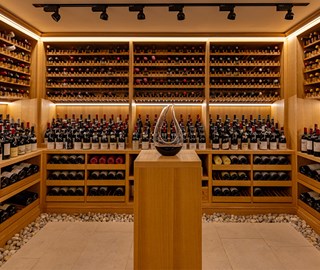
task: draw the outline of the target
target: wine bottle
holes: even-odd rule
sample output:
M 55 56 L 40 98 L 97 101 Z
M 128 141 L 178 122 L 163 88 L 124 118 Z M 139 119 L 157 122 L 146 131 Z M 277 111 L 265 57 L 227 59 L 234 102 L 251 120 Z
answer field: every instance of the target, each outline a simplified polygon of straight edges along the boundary
M 230 180 L 238 180 L 238 173 L 236 172 L 230 172 Z
M 213 196 L 222 196 L 222 191 L 220 187 L 214 187 L 213 190 Z
M 313 155 L 317 157 L 319 157 L 320 155 L 320 131 L 318 128 L 316 131 L 316 137 L 313 142 Z
M 262 189 L 258 187 L 254 187 L 253 190 L 253 195 L 256 196 L 263 196 L 263 193 Z
M 253 160 L 253 164 L 262 164 L 262 161 L 261 156 L 259 156 L 255 155 Z
M 230 155 L 230 157 L 229 157 L 231 161 L 231 164 L 238 164 L 239 163 L 239 159 L 238 156 L 234 155 Z
M 270 180 L 270 173 L 267 171 L 265 171 L 261 173 L 262 177 L 261 181 L 262 180 Z
M 125 163 L 124 156 L 122 155 L 121 155 L 117 156 L 117 158 L 115 159 L 115 163 L 118 164 L 124 164 Z
M 106 164 L 107 162 L 107 156 L 103 155 L 99 157 L 99 162 L 98 160 L 99 164 Z
M 238 158 L 239 162 L 237 163 L 242 164 L 248 164 L 248 160 L 246 156 L 242 155 L 239 155 Z
M 222 158 L 223 164 L 226 165 L 230 165 L 231 164 L 231 160 L 230 159 L 227 155 L 223 155 Z
M 38 194 L 37 193 L 26 190 L 24 190 L 10 198 L 8 200 L 9 203 L 21 205 L 26 206 L 30 204 L 38 198 Z
M 249 147 L 250 145 L 250 150 L 256 150 L 258 149 L 257 134 L 255 130 L 255 128 L 253 125 L 252 130 L 251 136 L 250 138 L 250 142 Z
M 92 171 L 90 174 L 90 179 L 95 179 L 96 180 L 100 178 L 100 172 L 98 171 Z
M 230 187 L 230 195 L 233 196 L 240 196 L 240 192 L 238 188 L 234 187 Z
M 115 164 L 115 156 L 113 155 L 109 155 L 107 159 L 107 164 Z
M 124 196 L 125 194 L 124 187 L 116 187 L 113 193 L 113 196 Z
M 93 186 L 94 187 L 90 187 L 88 193 L 89 196 L 97 196 L 98 195 L 99 187 Z
M 125 176 L 124 171 L 117 171 L 116 174 L 116 179 L 121 179 L 121 180 L 125 179 Z
M 230 196 L 231 195 L 230 190 L 228 187 L 223 187 L 221 188 L 222 194 L 222 196 Z
M 109 187 L 103 186 L 99 188 L 99 190 L 98 194 L 101 196 L 107 196 L 109 191 L 108 188 Z
M 279 148 L 279 150 L 286 150 L 287 148 L 286 136 L 285 138 L 283 127 L 281 127 L 281 134 L 279 138 L 279 144 L 278 142 Z
M 277 156 L 270 156 L 270 159 L 269 164 L 278 164 L 279 162 L 279 157 Z
M 15 205 L 9 204 L 5 204 L 1 205 L 0 203 L 0 212 L 3 211 L 7 212 L 9 218 L 10 217 L 12 216 L 16 213 L 16 209 Z
M 85 160 L 84 155 L 78 155 L 76 159 L 76 164 L 84 164 Z
M 262 178 L 262 173 L 258 171 L 255 171 L 253 175 L 253 179 L 256 180 L 261 180 Z
M 6 175 L 2 173 L 0 176 L 0 189 L 2 189 L 6 187 L 10 184 L 10 180 L 9 179 Z
M 92 156 L 89 161 L 90 164 L 98 164 L 99 162 L 99 156 Z
M 289 174 L 287 173 L 289 172 L 278 172 L 279 178 L 281 180 L 289 180 L 290 178 Z
M 0 209 L 0 224 L 6 221 L 9 217 L 8 213 L 6 213 L 8 212 Z
M 84 180 L 84 171 L 76 171 L 76 177 L 75 175 L 76 180 Z
M 247 174 L 245 172 L 239 171 L 238 174 L 238 179 L 241 180 L 248 180 Z
M 222 160 L 220 156 L 219 155 L 215 155 L 213 158 L 214 162 L 214 164 L 219 165 L 223 164 L 222 163 Z
M 303 174 L 308 176 L 309 177 L 313 178 L 314 174 L 314 171 L 319 170 L 320 170 L 320 164 L 318 163 L 314 164 L 312 164 L 300 166 L 299 171 Z
M 270 164 L 270 157 L 268 156 L 261 156 L 261 164 Z
M 300 143 L 301 143 L 301 152 L 306 153 L 307 153 L 307 140 L 308 138 L 307 129 L 305 126 L 304 130 L 304 134 L 302 135 Z
M 107 179 L 114 180 L 116 179 L 116 171 L 115 171 L 111 170 L 113 171 L 109 171 L 108 170 Z
M 223 171 L 225 172 L 221 172 L 221 179 L 224 180 L 231 180 L 231 177 L 229 172 L 227 171 Z
M 279 180 L 280 179 L 279 174 L 278 172 L 270 172 L 270 180 Z

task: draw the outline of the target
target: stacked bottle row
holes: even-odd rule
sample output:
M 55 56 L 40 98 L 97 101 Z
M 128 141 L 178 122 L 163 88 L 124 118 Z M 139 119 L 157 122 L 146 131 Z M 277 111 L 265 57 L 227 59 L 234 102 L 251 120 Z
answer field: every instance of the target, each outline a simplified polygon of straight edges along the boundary
M 186 122 L 185 122 L 182 114 L 178 120 L 178 122 L 183 134 L 183 149 L 206 149 L 206 140 L 204 128 L 201 122 L 200 116 L 198 114 L 194 123 L 190 115 L 189 114 Z M 136 121 L 132 138 L 132 147 L 134 150 L 141 149 L 145 150 L 150 149 L 154 149 L 154 143 L 153 141 L 154 131 L 158 118 L 156 114 L 152 123 L 151 118 L 147 115 L 146 115 L 144 124 L 141 115 L 139 115 Z M 176 136 L 176 129 L 172 119 L 170 123 L 165 119 L 161 128 L 161 136 L 163 140 L 168 142 L 174 140 Z
M 305 81 L 304 86 L 306 97 L 319 97 L 320 93 L 320 36 L 319 31 L 314 31 L 303 37 L 301 39 L 304 50 L 304 77 Z
M 31 44 L 29 40 L 23 38 L 17 37 L 14 32 L 3 32 L 3 30 L 0 34 L 0 80 L 2 84 L 0 91 L 2 96 L 11 97 L 25 97 L 29 96 L 30 86 L 30 70 L 31 48 Z
M 121 170 L 99 170 L 101 171 L 95 170 L 97 171 L 90 171 L 89 174 L 88 179 L 97 180 L 124 180 L 125 178 L 125 171 Z
M 245 119 L 244 114 L 240 121 L 235 114 L 233 120 L 231 121 L 227 114 L 224 122 L 218 114 L 215 123 L 210 114 L 210 140 L 212 144 L 212 149 L 217 150 L 221 149 L 224 150 L 236 150 L 240 149 L 245 150 L 268 150 L 266 149 L 275 150 L 283 150 L 287 149 L 286 136 L 285 138 L 283 127 L 279 131 L 278 125 L 268 115 L 266 119 L 261 119 L 260 114 L 257 119 L 253 119 L 252 115 L 250 115 L 250 119 Z
M 8 114 L 4 120 L 2 114 L 0 114 L 0 142 L 1 140 L 0 149 L 0 160 L 3 160 L 16 157 L 19 155 L 23 155 L 37 150 L 37 139 L 35 134 L 34 125 L 30 129 L 30 124 L 28 121 L 25 126 L 25 122 L 20 122 L 20 118 L 16 123 Z
M 85 162 L 85 156 L 83 155 L 79 155 L 73 154 L 75 155 L 52 155 L 48 161 L 48 164 L 84 164 Z
M 239 187 L 213 187 L 213 196 L 250 196 L 248 189 Z
M 315 124 L 314 127 L 314 129 L 310 128 L 308 134 L 306 126 L 304 129 L 304 133 L 301 137 L 301 152 L 318 157 L 320 157 L 320 131 L 317 124 Z
M 109 149 L 113 150 L 126 148 L 128 132 L 128 122 L 129 116 L 123 121 L 120 114 L 115 120 L 113 115 L 111 115 L 108 121 L 105 114 L 99 121 L 98 115 L 96 115 L 95 119 L 91 119 L 90 113 L 87 118 L 83 119 L 82 113 L 79 118 L 76 119 L 74 114 L 70 119 L 66 114 L 64 119 L 61 118 L 53 119 L 51 125 L 48 122 L 44 138 L 47 145 L 48 149 L 70 149 L 81 150 L 79 149 L 88 150 L 90 149 L 95 150 L 104 150 Z
M 18 210 L 30 204 L 39 198 L 37 193 L 26 190 L 23 191 L 15 195 L 9 199 L 2 203 L 0 203 L 0 224 L 16 214 Z
M 48 192 L 47 195 L 50 196 L 84 196 L 84 187 L 78 186 L 72 186 L 70 187 L 52 187 L 48 188 Z
M 310 191 L 306 192 L 300 193 L 299 199 L 314 209 L 318 212 L 320 213 L 320 194 L 317 192 L 313 191 Z
M 281 48 L 280 44 L 274 44 L 258 46 L 242 45 L 229 46 L 230 44 L 222 44 L 218 45 L 211 45 L 210 50 L 210 102 L 273 102 L 280 99 L 280 72 L 281 66 L 280 62 Z
M 260 197 L 258 196 L 265 197 L 284 197 L 291 196 L 291 192 L 289 188 L 277 187 L 254 187 L 253 190 L 253 196 L 255 196 Z
M 62 47 L 56 44 L 50 45 L 46 45 L 47 55 L 47 81 L 46 85 L 48 98 L 53 101 L 66 102 L 76 102 L 78 98 L 85 98 L 87 102 L 101 102 L 105 101 L 120 102 L 128 102 L 129 64 L 129 48 L 128 44 L 103 44 L 100 46 L 84 45 L 68 48 Z
M 0 181 L 0 189 L 2 189 L 26 178 L 30 176 L 39 172 L 39 166 L 36 164 L 32 164 L 27 162 L 23 162 L 21 163 L 17 163 L 6 167 L 1 170 Z
M 271 187 L 254 187 L 253 190 L 253 196 L 256 197 L 284 197 L 291 196 L 290 193 L 289 189 L 285 188 Z M 233 196 L 250 197 L 250 188 L 248 187 L 213 187 L 213 193 L 212 193 L 214 197 L 221 196 Z
M 89 187 L 87 196 L 124 196 L 125 194 L 125 188 L 121 186 L 102 186 L 96 187 L 98 186 L 91 186 L 93 187 Z
M 320 164 L 318 163 L 314 163 L 312 164 L 304 165 L 300 166 L 299 170 L 302 174 L 315 180 L 319 182 L 320 182 Z
M 78 170 L 64 170 L 62 171 L 56 170 L 52 171 L 47 171 L 49 172 L 47 180 L 84 180 L 84 175 L 85 175 L 84 171 Z

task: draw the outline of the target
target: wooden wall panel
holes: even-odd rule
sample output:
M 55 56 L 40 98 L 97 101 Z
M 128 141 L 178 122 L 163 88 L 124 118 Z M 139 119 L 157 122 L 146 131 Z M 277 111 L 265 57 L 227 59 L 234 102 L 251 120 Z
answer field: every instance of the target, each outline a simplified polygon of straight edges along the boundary
M 38 126 L 38 106 L 37 99 L 30 99 L 26 100 L 21 100 L 13 102 L 8 105 L 8 109 L 7 112 L 15 121 L 19 119 L 24 122 L 30 122 L 31 127 L 32 126 Z

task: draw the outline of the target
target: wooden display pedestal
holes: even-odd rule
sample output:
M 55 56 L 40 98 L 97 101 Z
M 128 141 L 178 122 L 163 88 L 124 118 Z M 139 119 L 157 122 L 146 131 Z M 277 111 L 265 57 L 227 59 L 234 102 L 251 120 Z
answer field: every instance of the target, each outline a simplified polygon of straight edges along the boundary
M 134 163 L 135 194 L 134 211 L 135 218 L 134 223 L 134 269 L 201 269 L 202 243 L 201 183 L 201 162 L 194 150 L 182 150 L 175 156 L 168 157 L 162 156 L 155 150 L 145 150 L 140 153 Z

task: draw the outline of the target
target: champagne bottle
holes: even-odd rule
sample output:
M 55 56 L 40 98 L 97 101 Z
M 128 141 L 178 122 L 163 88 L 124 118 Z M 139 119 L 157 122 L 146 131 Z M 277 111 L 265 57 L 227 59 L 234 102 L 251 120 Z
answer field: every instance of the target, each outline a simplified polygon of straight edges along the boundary
M 230 165 L 231 164 L 231 160 L 230 159 L 227 155 L 223 155 L 222 158 L 223 164 L 226 165 Z
M 219 155 L 215 155 L 213 159 L 214 160 L 214 164 L 219 165 L 223 164 L 222 163 L 222 160 L 220 156 Z

